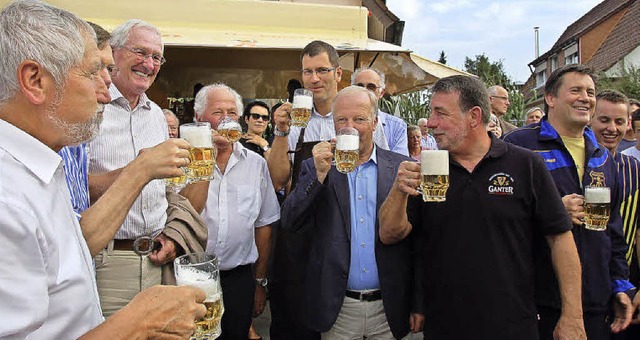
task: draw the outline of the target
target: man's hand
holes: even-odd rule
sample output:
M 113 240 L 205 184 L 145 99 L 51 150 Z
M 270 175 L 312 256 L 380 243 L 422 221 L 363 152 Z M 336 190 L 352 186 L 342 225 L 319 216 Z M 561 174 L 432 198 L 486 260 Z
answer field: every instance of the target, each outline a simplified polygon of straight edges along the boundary
M 398 169 L 398 173 L 394 185 L 400 192 L 410 195 L 414 196 L 420 194 L 416 189 L 419 187 L 421 179 L 421 167 L 419 163 L 407 161 L 403 161 L 400 165 Z
M 130 165 L 135 166 L 139 173 L 145 174 L 148 181 L 155 179 L 168 178 L 180 176 L 184 175 L 183 167 L 189 164 L 189 152 L 190 144 L 185 140 L 177 138 L 172 138 L 154 147 L 141 150 L 139 154 Z
M 134 297 L 128 305 L 123 308 L 122 312 L 130 313 L 132 319 L 141 318 L 140 326 L 146 329 L 147 338 L 152 339 L 163 338 L 187 338 L 195 332 L 196 328 L 195 321 L 204 317 L 206 313 L 206 308 L 202 303 L 206 297 L 205 291 L 197 288 L 188 286 L 154 286 L 141 292 Z
M 417 333 L 421 331 L 422 331 L 424 324 L 425 318 L 423 314 L 415 313 L 411 313 L 410 316 L 410 329 L 411 333 Z
M 632 302 L 628 295 L 623 292 L 620 292 L 616 294 L 614 301 L 614 309 L 615 317 L 611 327 L 612 333 L 618 333 L 622 331 L 628 327 L 631 322 L 634 310 Z
M 253 315 L 254 318 L 259 316 L 259 315 L 263 313 L 266 304 L 266 300 L 267 296 L 266 287 L 264 287 L 260 285 L 256 285 L 255 296 L 254 300 Z
M 254 144 L 262 148 L 263 148 L 269 145 L 269 144 L 264 138 L 259 135 L 252 133 L 247 133 L 242 137 L 247 140 L 247 144 L 248 143 Z
M 586 333 L 584 327 L 584 323 L 582 318 L 572 318 L 566 317 L 561 315 L 561 316 L 557 323 L 553 333 L 554 340 L 587 340 Z
M 562 197 L 562 201 L 565 207 L 571 218 L 572 223 L 577 226 L 581 226 L 583 224 L 585 215 L 584 209 L 584 205 L 585 197 L 581 195 L 577 194 L 570 194 Z
M 152 251 L 149 255 L 149 259 L 154 263 L 158 265 L 164 265 L 164 264 L 174 260 L 176 257 L 178 252 L 178 248 L 173 240 L 169 238 L 165 235 L 161 233 L 153 240 L 161 245 Z
M 633 309 L 632 316 L 635 312 L 635 318 L 630 322 L 633 324 L 640 324 L 640 295 L 636 290 L 636 293 L 633 300 Z
M 273 114 L 275 126 L 278 131 L 285 132 L 289 131 L 289 128 L 291 124 L 291 120 L 290 115 L 292 111 L 292 103 L 286 102 L 281 105 Z
M 333 153 L 331 149 L 331 144 L 328 142 L 319 142 L 313 147 L 312 152 L 314 163 L 316 169 L 318 181 L 323 183 L 331 167 L 331 163 L 333 159 Z

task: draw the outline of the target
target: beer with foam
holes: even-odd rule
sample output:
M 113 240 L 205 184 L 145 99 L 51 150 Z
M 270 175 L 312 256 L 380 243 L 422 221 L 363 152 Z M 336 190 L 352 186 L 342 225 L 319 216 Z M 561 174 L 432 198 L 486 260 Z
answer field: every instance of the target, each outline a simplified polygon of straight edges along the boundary
M 311 117 L 311 113 L 313 106 L 313 101 L 312 92 L 308 90 L 304 89 L 297 89 L 294 94 L 292 106 L 291 121 L 292 126 L 306 127 Z
M 339 172 L 346 174 L 355 170 L 357 166 L 359 158 L 359 135 L 343 134 L 338 134 L 336 137 L 336 144 L 334 157 L 336 168 Z
M 423 150 L 421 153 L 421 180 L 420 189 L 421 189 L 424 202 L 442 202 L 446 200 L 446 195 L 449 185 L 449 158 L 448 151 L 444 150 Z
M 606 230 L 610 215 L 610 188 L 606 187 L 601 187 L 585 186 L 585 228 L 591 230 L 598 231 L 602 231 Z
M 189 183 L 200 181 L 208 181 L 212 180 L 214 175 L 215 155 L 211 133 L 211 129 L 209 123 L 203 122 L 180 125 L 180 132 L 181 138 L 185 139 L 191 144 L 190 153 L 190 162 L 186 167 L 186 176 Z

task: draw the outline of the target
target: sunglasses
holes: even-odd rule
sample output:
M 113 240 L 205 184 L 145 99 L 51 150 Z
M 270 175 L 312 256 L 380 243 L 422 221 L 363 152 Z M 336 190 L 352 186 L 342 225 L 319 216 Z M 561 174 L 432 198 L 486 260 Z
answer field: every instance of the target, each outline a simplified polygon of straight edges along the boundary
M 360 87 L 363 87 L 373 92 L 382 87 L 380 87 L 372 83 L 362 84 L 364 83 L 358 83 L 354 85 L 356 85 Z
M 270 118 L 269 115 L 262 115 L 255 113 L 249 113 L 249 116 L 255 120 L 257 120 L 261 119 L 266 122 L 268 122 Z

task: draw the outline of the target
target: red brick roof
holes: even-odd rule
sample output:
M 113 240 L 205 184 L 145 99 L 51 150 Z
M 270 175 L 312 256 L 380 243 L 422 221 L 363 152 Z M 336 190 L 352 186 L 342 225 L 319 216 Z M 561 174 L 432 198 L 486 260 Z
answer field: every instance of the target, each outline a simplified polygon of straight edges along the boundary
M 608 69 L 638 46 L 640 45 L 640 2 L 633 0 L 628 10 L 613 30 L 607 37 L 587 64 L 597 71 L 604 71 Z
M 555 53 L 575 40 L 583 33 L 592 27 L 598 24 L 617 12 L 622 8 L 630 4 L 635 4 L 636 0 L 604 0 L 568 27 L 556 42 L 551 49 L 530 63 L 529 65 L 535 65 L 542 61 L 547 60 L 551 54 Z

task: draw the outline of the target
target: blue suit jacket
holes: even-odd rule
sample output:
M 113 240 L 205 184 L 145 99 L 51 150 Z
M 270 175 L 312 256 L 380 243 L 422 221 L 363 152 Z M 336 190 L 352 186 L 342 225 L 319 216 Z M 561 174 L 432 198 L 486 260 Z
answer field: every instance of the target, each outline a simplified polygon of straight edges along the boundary
M 344 300 L 350 265 L 350 207 L 348 177 L 332 167 L 323 184 L 318 181 L 313 159 L 308 159 L 302 163 L 302 167 L 297 187 L 284 202 L 281 217 L 282 227 L 289 230 L 310 232 L 311 245 L 305 280 L 305 319 L 308 327 L 315 331 L 322 332 L 328 331 L 336 320 Z M 376 220 L 376 231 L 375 252 L 385 313 L 392 332 L 397 339 L 403 337 L 409 332 L 409 316 L 412 311 L 422 313 L 422 296 L 419 280 L 422 276 L 415 272 L 412 254 L 417 246 L 412 234 L 400 242 L 393 245 L 383 245 L 379 238 L 379 224 Z M 401 162 L 410 159 L 396 153 L 376 148 L 378 175 L 376 212 L 385 200 L 397 174 L 398 167 Z

